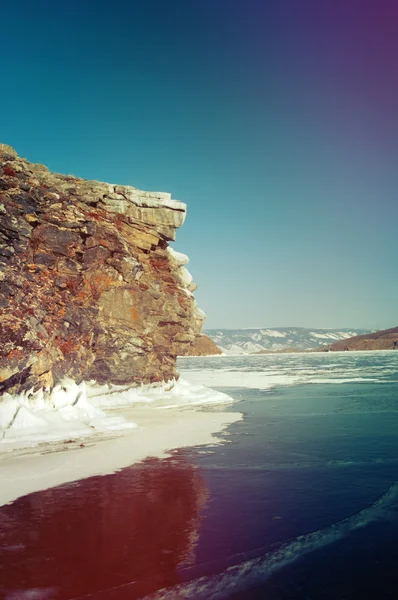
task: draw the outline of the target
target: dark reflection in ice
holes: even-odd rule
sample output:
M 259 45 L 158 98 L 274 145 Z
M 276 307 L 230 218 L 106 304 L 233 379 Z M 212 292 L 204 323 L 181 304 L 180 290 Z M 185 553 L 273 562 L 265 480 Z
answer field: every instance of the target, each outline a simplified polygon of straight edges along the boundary
M 200 511 L 207 499 L 207 492 L 204 481 L 199 471 L 179 456 L 165 460 L 151 459 L 112 475 L 90 478 L 84 481 L 28 495 L 0 509 L 0 596 L 10 599 L 35 597 L 63 599 L 76 598 L 94 592 L 131 584 L 123 594 L 130 599 L 138 598 L 160 588 L 178 583 L 177 567 L 193 562 L 200 518 Z

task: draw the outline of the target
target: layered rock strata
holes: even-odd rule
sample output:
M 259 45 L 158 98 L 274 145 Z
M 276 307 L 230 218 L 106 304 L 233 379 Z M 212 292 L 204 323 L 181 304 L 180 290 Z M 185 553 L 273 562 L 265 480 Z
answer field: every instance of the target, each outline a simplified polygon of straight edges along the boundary
M 155 382 L 176 377 L 175 359 L 178 354 L 184 354 L 199 332 L 204 318 L 192 295 L 195 286 L 185 266 L 188 259 L 170 248 L 169 243 L 185 220 L 186 206 L 165 193 L 145 192 L 129 186 L 115 185 L 52 173 L 43 165 L 29 163 L 8 146 L 0 144 L 0 393 L 52 387 L 67 376 L 77 381 L 92 380 L 102 383 L 122 384 Z

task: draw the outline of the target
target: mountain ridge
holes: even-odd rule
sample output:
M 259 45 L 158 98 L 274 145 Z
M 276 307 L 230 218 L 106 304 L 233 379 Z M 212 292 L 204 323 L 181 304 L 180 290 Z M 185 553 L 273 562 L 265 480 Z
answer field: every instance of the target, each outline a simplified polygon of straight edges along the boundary
M 289 349 L 300 350 L 310 350 L 330 346 L 334 343 L 359 335 L 368 335 L 374 332 L 369 329 L 346 328 L 334 329 L 327 329 L 296 327 L 264 327 L 260 328 L 252 328 L 230 329 L 223 328 L 213 329 L 207 329 L 203 331 L 225 354 L 252 354 L 264 351 L 285 351 Z

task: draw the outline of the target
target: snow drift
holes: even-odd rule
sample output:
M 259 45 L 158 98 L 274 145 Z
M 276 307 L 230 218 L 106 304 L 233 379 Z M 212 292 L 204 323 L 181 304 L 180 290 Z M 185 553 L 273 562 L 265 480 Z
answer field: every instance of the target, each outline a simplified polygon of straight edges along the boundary
M 154 409 L 163 409 L 185 407 L 191 405 L 214 404 L 232 402 L 231 398 L 225 394 L 182 380 L 158 384 L 149 384 L 137 386 L 98 385 L 94 382 L 84 382 L 78 385 L 73 381 L 66 379 L 50 391 L 42 390 L 35 392 L 31 390 L 18 395 L 5 394 L 0 405 L 0 444 L 21 441 L 30 443 L 61 440 L 70 437 L 83 437 L 94 433 L 136 428 L 138 424 L 119 415 L 115 409 L 130 405 L 150 404 Z

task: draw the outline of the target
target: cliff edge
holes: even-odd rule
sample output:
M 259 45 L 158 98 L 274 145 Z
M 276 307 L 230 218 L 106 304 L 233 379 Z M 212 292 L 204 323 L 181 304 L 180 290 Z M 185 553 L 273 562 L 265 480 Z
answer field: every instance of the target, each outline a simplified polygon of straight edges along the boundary
M 185 219 L 186 206 L 165 193 L 145 192 L 129 186 L 121 186 L 52 173 L 43 165 L 33 164 L 22 158 L 9 146 L 0 144 L 0 392 L 16 393 L 32 389 L 51 388 L 67 376 L 78 382 L 85 380 L 116 384 L 147 383 L 176 378 L 175 358 L 179 354 L 185 354 L 200 330 L 205 315 L 197 308 L 192 292 L 195 287 L 185 265 L 188 257 L 172 250 L 168 245 Z

